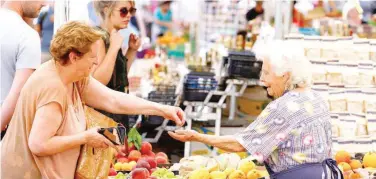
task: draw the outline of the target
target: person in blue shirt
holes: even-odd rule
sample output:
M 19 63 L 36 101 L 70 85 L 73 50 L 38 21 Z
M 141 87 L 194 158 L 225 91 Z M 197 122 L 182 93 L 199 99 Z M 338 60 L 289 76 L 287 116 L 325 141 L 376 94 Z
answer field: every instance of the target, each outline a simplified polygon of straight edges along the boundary
M 50 46 L 50 43 L 52 39 L 54 31 L 54 6 L 52 3 L 48 8 L 48 10 L 40 13 L 39 18 L 38 16 L 36 27 L 35 27 L 41 38 L 41 47 L 42 55 L 41 53 L 42 63 L 43 63 L 51 59 L 52 57 L 50 54 L 49 50 Z
M 156 9 L 154 14 L 155 22 L 158 28 L 158 36 L 162 36 L 164 33 L 170 29 L 172 29 L 173 23 L 172 16 L 172 12 L 170 6 L 172 2 L 173 1 L 161 1 L 158 8 Z

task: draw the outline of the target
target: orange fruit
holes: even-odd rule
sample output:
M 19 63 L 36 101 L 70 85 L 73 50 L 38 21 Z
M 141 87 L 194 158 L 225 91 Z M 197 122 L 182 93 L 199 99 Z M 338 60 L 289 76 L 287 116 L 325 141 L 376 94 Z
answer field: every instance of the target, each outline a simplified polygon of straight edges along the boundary
M 362 163 L 358 160 L 351 160 L 350 165 L 352 170 L 353 169 L 354 170 L 355 169 L 362 168 Z
M 351 170 L 351 166 L 347 163 L 346 162 L 342 162 L 337 165 L 340 166 L 341 166 L 344 172 L 350 171 Z
M 360 174 L 358 173 L 352 173 L 349 175 L 349 179 L 361 179 L 362 178 Z
M 369 167 L 374 168 L 376 168 L 376 153 L 374 152 L 370 152 L 366 153 L 363 159 L 363 164 L 365 168 Z
M 349 153 L 345 151 L 340 151 L 336 153 L 335 158 L 335 159 L 338 164 L 342 162 L 350 163 L 351 159 L 351 157 Z

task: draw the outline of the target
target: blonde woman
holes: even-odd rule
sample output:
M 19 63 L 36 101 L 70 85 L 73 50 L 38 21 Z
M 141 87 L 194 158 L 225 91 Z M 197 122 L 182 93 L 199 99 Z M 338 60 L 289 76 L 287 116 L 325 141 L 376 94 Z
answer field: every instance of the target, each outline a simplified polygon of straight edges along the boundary
M 129 40 L 129 47 L 126 53 L 124 54 L 121 48 L 124 38 L 118 31 L 128 27 L 131 17 L 135 15 L 136 10 L 134 1 L 125 0 L 121 1 L 109 1 L 101 0 L 99 1 L 94 1 L 94 7 L 98 15 L 100 15 L 101 23 L 98 28 L 106 34 L 99 43 L 98 54 L 98 64 L 93 67 L 92 72 L 93 77 L 103 84 L 112 89 L 120 92 L 127 93 L 127 89 L 129 84 L 128 81 L 127 74 L 137 52 L 137 50 L 140 46 L 140 39 L 133 34 L 130 35 Z M 118 122 L 122 123 L 128 128 L 128 116 L 109 113 L 101 111 L 104 114 Z
M 183 111 L 178 108 L 150 102 L 125 93 L 118 92 L 111 90 L 90 76 L 90 72 L 94 65 L 98 64 L 97 52 L 99 47 L 100 33 L 86 24 L 78 22 L 69 22 L 61 27 L 52 40 L 50 50 L 54 60 L 48 61 L 35 71 L 23 88 L 7 133 L 3 140 L 1 154 L 1 173 L 2 179 L 17 179 L 21 178 L 38 179 L 73 179 L 80 150 L 80 146 L 86 144 L 98 148 L 114 147 L 112 143 L 97 132 L 97 128 L 86 130 L 86 122 L 83 107 L 83 103 L 92 107 L 117 114 L 137 114 L 158 115 L 173 120 L 180 126 L 184 123 Z

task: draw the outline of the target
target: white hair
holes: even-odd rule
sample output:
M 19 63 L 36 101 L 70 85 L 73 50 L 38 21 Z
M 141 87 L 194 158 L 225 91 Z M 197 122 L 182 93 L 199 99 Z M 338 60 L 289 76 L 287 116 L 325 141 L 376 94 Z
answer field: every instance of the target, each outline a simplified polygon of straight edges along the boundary
M 297 87 L 309 87 L 311 84 L 312 73 L 312 69 L 311 64 L 304 54 L 303 44 L 299 44 L 294 42 L 288 41 L 275 40 L 264 44 L 260 46 L 256 52 L 256 57 L 261 60 L 265 61 L 266 60 L 270 63 L 272 70 L 277 76 L 282 76 L 286 73 L 290 72 L 290 78 L 286 85 L 286 90 L 291 90 Z

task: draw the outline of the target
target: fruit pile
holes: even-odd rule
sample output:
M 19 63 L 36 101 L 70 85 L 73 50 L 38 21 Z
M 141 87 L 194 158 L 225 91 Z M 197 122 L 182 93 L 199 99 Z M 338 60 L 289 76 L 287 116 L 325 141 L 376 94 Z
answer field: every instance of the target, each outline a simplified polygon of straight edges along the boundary
M 345 179 L 366 179 L 370 178 L 372 179 L 376 179 L 376 153 L 374 152 L 369 152 L 364 155 L 360 153 L 356 154 L 354 158 L 352 158 L 350 154 L 348 152 L 344 151 L 338 151 L 335 156 L 335 159 L 339 168 L 342 172 L 344 176 Z
M 168 156 L 164 153 L 160 152 L 156 154 L 152 151 L 152 145 L 148 142 L 141 142 L 141 137 L 135 129 L 131 129 L 128 135 L 127 144 L 129 145 L 122 146 L 120 150 L 123 153 L 127 155 L 125 157 L 119 153 L 115 154 L 116 158 L 115 160 L 115 164 L 111 167 L 109 172 L 109 176 L 115 176 L 116 179 L 125 179 L 129 176 L 133 179 L 147 179 L 156 178 L 151 176 L 152 172 L 157 169 L 157 165 L 162 164 L 168 164 L 169 162 Z
M 179 162 L 181 166 L 179 171 L 179 175 L 186 177 L 190 179 L 256 179 L 264 177 L 268 175 L 266 170 L 261 170 L 256 165 L 251 158 L 241 159 L 237 154 L 231 153 L 232 154 L 227 153 L 211 158 L 200 156 L 195 156 L 184 158 Z

